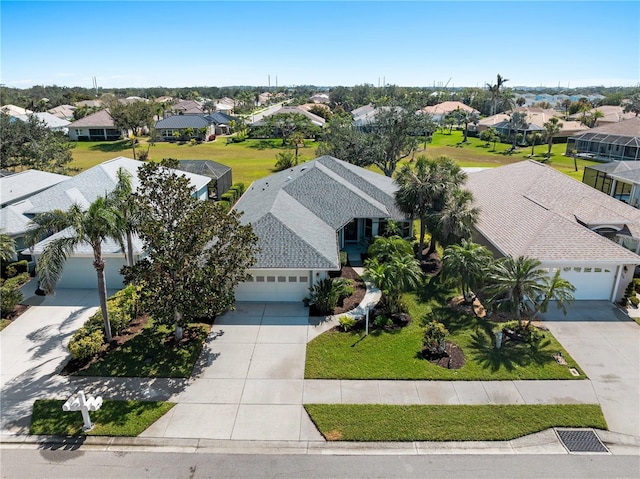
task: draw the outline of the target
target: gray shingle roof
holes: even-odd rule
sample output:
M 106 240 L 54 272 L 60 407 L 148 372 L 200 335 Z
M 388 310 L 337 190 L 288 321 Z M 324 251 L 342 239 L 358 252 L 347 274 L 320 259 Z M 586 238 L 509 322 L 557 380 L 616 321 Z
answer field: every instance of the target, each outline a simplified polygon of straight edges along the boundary
M 179 160 L 179 170 L 214 178 L 219 178 L 232 169 L 225 165 L 209 160 Z
M 511 165 L 480 171 L 469 175 L 466 185 L 473 193 L 476 204 L 480 207 L 480 218 L 476 229 L 504 254 L 516 257 L 522 255 L 534 257 L 542 261 L 619 263 L 640 264 L 639 256 L 582 225 L 579 220 L 591 225 L 618 224 L 623 220 L 633 237 L 640 237 L 640 211 L 536 161 L 523 161 Z
M 243 212 L 241 220 L 244 224 L 251 223 L 259 239 L 258 245 L 261 250 L 256 268 L 339 269 L 340 265 L 338 256 L 337 231 L 354 218 L 381 218 L 404 219 L 403 215 L 395 208 L 393 194 L 396 189 L 392 179 L 349 164 L 328 156 L 324 156 L 254 182 L 233 209 Z
M 0 209 L 0 230 L 10 236 L 18 236 L 23 234 L 29 229 L 30 219 L 22 213 L 32 206 L 28 199 L 24 201 L 12 204 L 4 207 Z
M 120 168 L 127 170 L 132 176 L 132 186 L 135 190 L 138 186 L 137 172 L 142 162 L 123 157 L 118 157 L 97 165 L 46 190 L 31 197 L 30 201 L 34 206 L 25 213 L 36 214 L 57 209 L 66 210 L 75 203 L 85 206 L 89 205 L 99 196 L 104 196 L 113 190 L 117 183 L 117 173 Z M 190 180 L 192 185 L 198 190 L 212 180 L 208 177 L 186 172 L 178 172 L 187 176 Z
M 0 178 L 0 204 L 4 205 L 21 200 L 63 181 L 69 179 L 69 176 L 52 173 L 36 170 L 26 170 L 9 176 Z
M 49 243 L 56 239 L 72 236 L 74 232 L 73 228 L 68 228 L 48 237 L 36 244 L 29 250 L 31 254 L 40 255 Z M 124 255 L 124 252 L 119 243 L 119 242 L 112 239 L 107 239 L 101 243 L 102 254 L 107 256 L 112 255 Z M 74 255 L 91 256 L 93 255 L 93 250 L 89 243 L 80 243 L 74 250 Z M 143 251 L 143 242 L 137 236 L 133 236 L 133 249 L 134 255 L 141 254 Z
M 114 120 L 106 109 L 86 116 L 78 120 L 67 125 L 68 128 L 91 127 L 98 127 L 115 128 Z

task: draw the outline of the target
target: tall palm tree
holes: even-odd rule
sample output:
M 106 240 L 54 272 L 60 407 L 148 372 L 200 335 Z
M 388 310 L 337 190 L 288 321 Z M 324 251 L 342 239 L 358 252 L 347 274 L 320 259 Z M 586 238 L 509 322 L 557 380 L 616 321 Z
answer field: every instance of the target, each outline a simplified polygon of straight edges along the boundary
M 443 259 L 443 276 L 457 279 L 463 296 L 464 302 L 468 303 L 472 302 L 474 298 L 470 293 L 480 287 L 487 270 L 493 259 L 491 252 L 485 247 L 463 239 L 460 244 L 453 244 L 449 246 L 444 250 Z
M 466 174 L 452 159 L 441 157 L 434 160 L 430 160 L 420 155 L 413 166 L 407 163 L 398 171 L 395 181 L 398 188 L 395 194 L 395 203 L 401 211 L 410 217 L 420 221 L 420 228 L 418 256 L 421 260 L 425 243 L 424 239 L 429 215 L 442 210 L 445 204 L 447 195 L 450 191 L 458 188 L 466 180 Z
M 443 208 L 428 217 L 429 230 L 432 235 L 432 241 L 431 248 L 435 247 L 435 241 L 445 247 L 451 244 L 457 243 L 464 239 L 469 239 L 477 222 L 479 214 L 479 208 L 473 206 L 473 194 L 468 190 L 454 188 L 447 194 Z
M 542 125 L 545 129 L 545 137 L 548 147 L 547 158 L 550 158 L 553 141 L 554 136 L 558 134 L 561 130 L 564 124 L 560 122 L 558 118 L 553 117 Z
M 128 266 L 134 266 L 133 240 L 133 236 L 137 231 L 137 227 L 139 220 L 139 214 L 132 197 L 133 189 L 131 179 L 132 175 L 128 171 L 123 168 L 119 168 L 117 172 L 117 183 L 115 188 L 109 195 L 109 200 L 114 207 L 120 212 L 122 223 L 119 228 L 124 234 L 126 241 L 126 249 L 124 248 Z
M 5 233 L 0 233 L 0 259 L 5 262 L 11 261 L 15 257 L 16 253 L 15 246 L 15 240 Z
M 509 80 L 503 77 L 499 74 L 497 74 L 497 79 L 495 84 L 486 84 L 490 94 L 492 103 L 491 115 L 496 114 L 497 107 L 501 96 L 501 89 L 504 84 Z
M 551 300 L 555 302 L 557 308 L 561 310 L 566 316 L 567 310 L 567 306 L 575 300 L 574 294 L 576 289 L 570 282 L 560 276 L 560 271 L 558 268 L 553 277 L 545 276 L 544 285 L 545 289 L 544 294 L 536 303 L 536 307 L 527 324 L 526 327 L 535 319 L 535 315 L 539 312 L 546 313 Z
M 510 132 L 513 132 L 513 137 L 512 150 L 515 150 L 517 143 L 518 131 L 526 131 L 529 125 L 526 112 L 515 111 L 511 115 L 508 124 Z
M 45 247 L 37 264 L 39 285 L 48 294 L 52 294 L 55 286 L 61 275 L 67 259 L 80 244 L 86 243 L 90 245 L 93 251 L 93 265 L 97 274 L 99 300 L 105 329 L 105 335 L 107 342 L 111 342 L 112 338 L 110 323 L 107 308 L 106 284 L 104 272 L 105 264 L 102 254 L 102 242 L 109 238 L 119 240 L 122 236 L 121 226 L 122 218 L 120 213 L 107 198 L 98 197 L 85 212 L 78 204 L 73 204 L 68 211 L 56 210 L 38 215 L 33 220 L 34 227 L 28 231 L 29 244 L 33 245 L 44 236 L 59 232 L 66 231 L 61 236 L 49 242 Z
M 531 303 L 544 295 L 546 291 L 547 270 L 540 268 L 541 262 L 532 258 L 521 256 L 516 259 L 507 255 L 494 263 L 487 277 L 489 284 L 486 289 L 489 294 L 489 302 L 506 311 L 516 315 L 520 319 L 527 317 L 532 313 Z

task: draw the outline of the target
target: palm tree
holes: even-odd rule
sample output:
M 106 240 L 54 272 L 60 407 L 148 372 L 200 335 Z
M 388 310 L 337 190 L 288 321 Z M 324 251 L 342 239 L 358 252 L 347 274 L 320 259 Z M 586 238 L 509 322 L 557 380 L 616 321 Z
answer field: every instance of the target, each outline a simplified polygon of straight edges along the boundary
M 564 124 L 560 122 L 558 118 L 552 117 L 549 121 L 544 123 L 543 126 L 545 129 L 545 138 L 548 145 L 547 158 L 550 158 L 553 141 L 554 136 L 558 134 L 561 130 Z
M 428 217 L 429 230 L 432 235 L 432 242 L 431 247 L 435 247 L 435 240 L 444 247 L 470 238 L 479 216 L 479 208 L 473 206 L 473 194 L 468 190 L 454 188 L 447 194 L 444 206 L 441 210 L 435 212 Z
M 466 175 L 454 161 L 444 156 L 434 160 L 430 160 L 420 155 L 413 166 L 407 163 L 398 171 L 395 181 L 398 188 L 395 194 L 395 202 L 399 209 L 408 216 L 420 220 L 420 228 L 418 256 L 421 260 L 424 247 L 424 241 L 428 216 L 435 211 L 439 211 L 443 208 L 448 190 L 457 188 L 466 180 Z
M 463 297 L 465 303 L 471 303 L 475 297 L 470 294 L 470 293 L 480 287 L 487 270 L 493 259 L 491 252 L 485 247 L 463 239 L 461 244 L 454 244 L 445 248 L 443 256 L 443 275 L 448 278 L 454 278 L 458 280 Z
M 543 297 L 547 290 L 546 285 L 547 271 L 540 268 L 541 262 L 532 258 L 521 256 L 516 259 L 507 255 L 494 263 L 488 275 L 489 285 L 487 289 L 489 295 L 489 302 L 496 305 L 497 309 L 502 309 L 516 315 L 519 320 L 531 315 L 532 309 L 529 302 L 535 302 L 538 298 Z
M 512 131 L 513 137 L 512 150 L 515 150 L 517 142 L 518 135 L 518 131 L 523 130 L 524 132 L 528 128 L 529 124 L 527 120 L 527 114 L 524 112 L 513 112 L 508 123 L 510 134 Z
M 631 95 L 624 105 L 623 112 L 626 113 L 630 112 L 635 113 L 636 118 L 640 113 L 640 92 L 636 92 Z
M 567 310 L 567 305 L 571 304 L 575 299 L 574 295 L 576 288 L 568 281 L 560 276 L 560 271 L 558 268 L 553 277 L 545 277 L 544 285 L 545 287 L 544 295 L 536 301 L 536 307 L 533 314 L 527 324 L 526 327 L 535 319 L 535 315 L 539 312 L 546 313 L 551 300 L 555 302 L 557 308 L 561 310 L 566 316 Z
M 591 128 L 595 127 L 599 119 L 604 117 L 604 115 L 602 111 L 595 109 L 588 118 L 588 126 Z
M 137 226 L 139 219 L 138 211 L 135 207 L 135 204 L 132 197 L 133 191 L 131 179 L 132 175 L 128 171 L 123 168 L 119 168 L 117 172 L 117 183 L 115 188 L 109 195 L 109 199 L 114 207 L 120 212 L 122 223 L 119 229 L 122 230 L 126 238 L 126 250 L 127 266 L 134 266 L 133 240 L 133 236 L 137 231 Z
M 15 244 L 15 240 L 5 233 L 0 233 L 0 259 L 5 262 L 10 262 L 16 255 Z
M 107 198 L 98 197 L 85 212 L 78 204 L 73 204 L 68 211 L 56 210 L 38 215 L 33 219 L 34 227 L 28 231 L 28 242 L 32 245 L 45 235 L 65 231 L 61 236 L 49 242 L 45 247 L 37 264 L 39 285 L 48 294 L 52 294 L 55 286 L 63 271 L 64 265 L 67 259 L 80 244 L 88 243 L 93 251 L 93 265 L 97 273 L 99 301 L 105 328 L 105 335 L 107 342 L 111 342 L 112 338 L 110 323 L 107 308 L 106 284 L 104 272 L 105 262 L 102 256 L 102 242 L 109 238 L 119 240 L 122 236 L 122 217 L 120 213 Z
M 301 146 L 304 147 L 304 142 L 305 136 L 303 132 L 299 131 L 294 131 L 289 137 L 287 141 L 294 146 L 295 150 L 295 158 L 296 164 L 298 163 L 299 149 Z
M 488 89 L 491 96 L 492 105 L 491 114 L 493 116 L 496 112 L 498 103 L 501 96 L 501 89 L 504 84 L 510 80 L 504 78 L 498 73 L 496 84 L 492 85 L 487 83 L 486 85 Z
M 395 255 L 388 261 L 383 262 L 376 258 L 366 260 L 364 278 L 373 282 L 385 295 L 386 301 L 390 314 L 401 312 L 401 294 L 418 286 L 422 277 L 422 270 L 412 254 L 407 255 Z
M 396 235 L 388 237 L 379 236 L 375 240 L 369 247 L 367 252 L 369 257 L 378 259 L 378 261 L 383 262 L 389 261 L 396 256 L 401 256 L 412 255 L 413 251 L 410 243 L 406 240 Z

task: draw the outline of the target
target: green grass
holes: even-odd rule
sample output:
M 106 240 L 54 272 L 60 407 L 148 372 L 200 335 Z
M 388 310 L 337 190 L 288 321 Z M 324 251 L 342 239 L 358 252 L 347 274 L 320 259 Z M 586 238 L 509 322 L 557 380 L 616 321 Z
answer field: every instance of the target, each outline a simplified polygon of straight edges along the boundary
M 179 346 L 165 345 L 166 342 L 172 343 L 173 329 L 163 325 L 154 326 L 153 321 L 149 320 L 144 329 L 137 335 L 84 370 L 79 371 L 76 375 L 106 377 L 189 377 L 196 361 L 201 351 L 209 329 L 204 325 L 192 325 L 185 329 L 185 335 L 192 334 L 197 335 L 198 339 Z
M 576 363 L 550 332 L 546 332 L 537 349 L 533 349 L 526 344 L 509 341 L 500 349 L 494 349 L 492 331 L 496 324 L 474 316 L 454 312 L 447 307 L 442 307 L 444 291 L 438 291 L 436 286 L 426 284 L 421 290 L 422 298 L 415 294 L 406 295 L 405 299 L 413 319 L 410 325 L 398 331 L 375 331 L 364 337 L 364 331 L 344 332 L 333 330 L 327 331 L 307 344 L 305 375 L 306 379 L 387 379 L 410 380 L 531 380 L 554 379 L 586 379 L 585 375 Z M 433 311 L 437 312 L 450 333 L 447 339 L 457 344 L 463 350 L 466 360 L 465 365 L 459 369 L 447 369 L 433 364 L 421 357 L 422 336 L 421 319 Z M 578 377 L 572 375 L 568 367 L 557 364 L 552 355 L 560 350 L 569 365 L 581 372 Z
M 276 160 L 276 155 L 281 149 L 281 140 L 248 140 L 244 142 L 227 144 L 226 137 L 220 137 L 214 142 L 208 142 L 195 145 L 163 142 L 158 142 L 150 148 L 150 160 L 159 161 L 164 158 L 187 159 L 208 159 L 230 166 L 233 170 L 233 182 L 243 182 L 247 186 L 253 181 L 271 174 Z M 478 138 L 469 137 L 467 143 L 462 143 L 463 135 L 461 131 L 454 131 L 450 134 L 436 133 L 425 151 L 417 151 L 416 156 L 423 154 L 429 157 L 448 156 L 455 160 L 463 167 L 495 167 L 526 159 L 531 152 L 531 147 L 521 147 L 508 156 L 505 151 L 510 148 L 509 144 L 496 143 L 496 151 L 493 151 L 493 143 L 488 147 Z M 73 160 L 70 166 L 76 172 L 83 171 L 104 161 L 120 156 L 133 157 L 130 142 L 124 140 L 117 142 L 78 142 L 72 152 Z M 553 144 L 552 155 L 547 164 L 572 177 L 581 180 L 584 166 L 595 163 L 585 160 L 578 160 L 578 171 L 574 172 L 573 159 L 565 157 L 566 144 Z M 305 141 L 305 148 L 300 149 L 300 156 L 306 159 L 315 159 L 318 143 L 311 141 Z M 534 159 L 543 160 L 547 150 L 546 145 L 540 145 L 536 147 Z M 136 148 L 139 152 L 147 149 L 147 139 L 142 139 L 141 144 Z M 372 166 L 372 170 L 381 172 Z
M 118 401 L 105 400 L 101 408 L 97 411 L 91 411 L 89 415 L 94 427 L 88 432 L 82 431 L 83 421 L 80 411 L 68 412 L 62 411 L 63 400 L 35 400 L 31 418 L 30 435 L 55 435 L 72 436 L 83 435 L 106 436 L 121 436 L 136 437 L 172 408 L 176 403 L 166 402 Z
M 358 441 L 486 441 L 509 440 L 553 427 L 569 427 L 607 429 L 607 425 L 599 405 L 460 405 L 456 406 L 446 405 L 328 405 L 310 404 L 304 406 L 313 421 L 327 440 Z

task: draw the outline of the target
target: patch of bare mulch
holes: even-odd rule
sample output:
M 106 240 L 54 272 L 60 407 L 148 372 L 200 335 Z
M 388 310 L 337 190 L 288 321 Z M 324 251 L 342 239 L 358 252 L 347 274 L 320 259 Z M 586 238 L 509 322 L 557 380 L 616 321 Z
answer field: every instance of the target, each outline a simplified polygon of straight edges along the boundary
M 479 318 L 485 318 L 487 315 L 487 311 L 479 300 L 476 298 L 474 298 L 473 304 L 464 302 L 463 296 L 458 296 L 449 301 L 449 306 L 455 311 L 462 312 L 466 314 L 473 314 Z
M 459 369 L 466 363 L 466 359 L 462 350 L 454 343 L 449 341 L 445 341 L 445 350 L 443 354 L 435 355 L 424 349 L 422 352 L 423 357 L 433 364 L 448 369 Z
M 118 335 L 113 337 L 112 343 L 103 344 L 101 348 L 97 354 L 91 357 L 80 360 L 72 359 L 66 364 L 60 373 L 62 375 L 71 375 L 86 369 L 113 350 L 121 346 L 134 337 L 143 330 L 150 318 L 148 315 L 140 315 L 135 319 Z M 186 341 L 186 335 L 183 341 Z
M 437 252 L 433 252 L 432 254 L 427 256 L 428 249 L 423 250 L 423 256 L 420 265 L 423 272 L 431 276 L 437 276 L 440 272 L 442 268 L 442 262 Z

